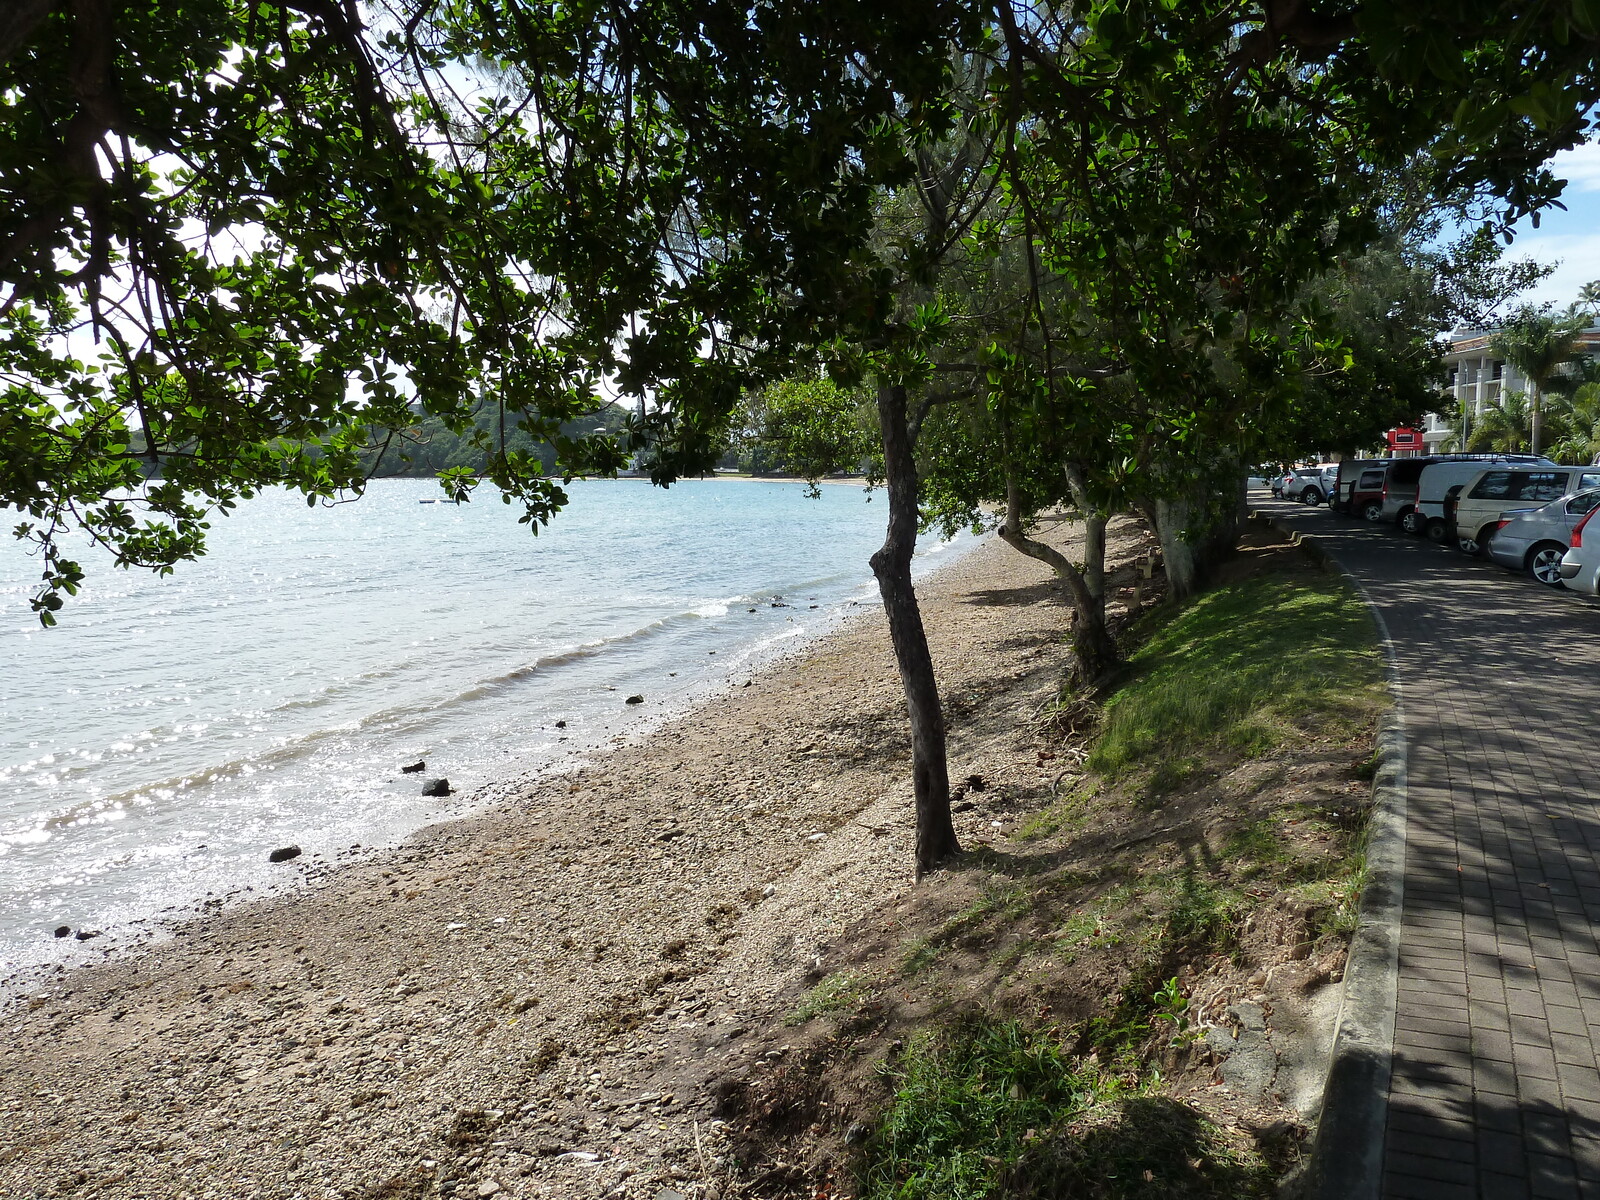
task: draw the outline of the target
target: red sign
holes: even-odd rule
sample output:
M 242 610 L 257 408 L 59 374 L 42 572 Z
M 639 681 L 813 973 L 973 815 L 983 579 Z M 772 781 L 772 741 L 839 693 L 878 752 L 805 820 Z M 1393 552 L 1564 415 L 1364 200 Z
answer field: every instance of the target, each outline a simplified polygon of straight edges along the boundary
M 1417 449 L 1423 445 L 1423 439 L 1420 431 L 1411 427 L 1399 427 L 1388 432 L 1386 436 L 1387 443 L 1392 451 L 1411 450 Z

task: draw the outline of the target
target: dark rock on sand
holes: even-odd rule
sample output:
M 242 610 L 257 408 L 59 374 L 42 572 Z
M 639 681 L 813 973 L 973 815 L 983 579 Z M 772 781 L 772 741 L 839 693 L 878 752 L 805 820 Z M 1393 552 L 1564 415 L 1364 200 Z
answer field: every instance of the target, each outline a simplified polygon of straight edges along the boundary
M 298 845 L 292 845 L 272 851 L 269 855 L 269 863 L 279 863 L 291 860 L 301 855 L 302 851 Z
M 58 939 L 67 937 L 71 935 L 72 931 L 70 926 L 65 925 L 54 928 L 53 936 Z
M 419 773 L 426 768 L 426 760 L 420 760 L 413 764 L 400 767 L 402 773 Z
M 644 703 L 644 698 L 642 694 L 635 694 L 627 697 L 625 703 L 629 705 L 635 705 Z
M 449 796 L 452 792 L 448 779 L 444 778 L 429 780 L 424 786 L 421 795 L 435 797 Z

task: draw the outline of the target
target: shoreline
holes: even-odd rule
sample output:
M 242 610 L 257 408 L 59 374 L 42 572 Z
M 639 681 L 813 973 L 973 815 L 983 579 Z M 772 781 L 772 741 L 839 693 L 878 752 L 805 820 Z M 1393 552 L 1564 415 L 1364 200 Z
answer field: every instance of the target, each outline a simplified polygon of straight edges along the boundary
M 712 1115 L 703 1098 L 671 1095 L 660 1081 L 741 1050 L 745 1034 L 771 1014 L 851 919 L 892 908 L 911 884 L 910 788 L 903 697 L 876 606 L 764 666 L 746 686 L 730 688 L 569 773 L 506 783 L 502 801 L 468 817 L 426 826 L 395 847 L 305 872 L 300 889 L 202 918 L 111 962 L 74 968 L 5 1013 L 13 1037 L 0 1054 L 14 1126 L 0 1141 L 0 1197 L 29 1195 L 60 1175 L 86 1195 L 359 1196 L 398 1180 L 476 1179 L 466 1194 L 655 1196 L 660 1187 L 705 1175 L 695 1156 Z M 988 538 L 917 582 L 943 687 L 953 708 L 951 776 L 963 772 L 962 698 L 1010 687 L 1032 711 L 1067 623 L 1046 569 Z M 1001 835 L 962 816 L 967 844 Z M 1046 535 L 1058 543 L 1074 529 L 1055 521 Z M 24 1097 L 58 1096 L 47 1110 Z
M 440 771 L 456 782 L 456 795 L 423 813 L 392 819 L 376 818 L 342 838 L 319 837 L 320 826 L 287 825 L 261 844 L 244 877 L 220 883 L 210 878 L 188 893 L 171 888 L 147 906 L 129 906 L 80 921 L 72 912 L 47 912 L 16 923 L 18 937 L 0 957 L 0 1014 L 64 970 L 106 966 L 165 943 L 192 921 L 303 891 L 308 868 L 320 873 L 394 852 L 432 825 L 457 821 L 510 802 L 543 779 L 575 772 L 622 747 L 656 736 L 657 731 L 826 638 L 880 600 L 863 563 L 863 578 L 846 596 L 793 618 L 809 626 L 793 636 L 767 631 L 721 648 L 722 658 L 701 661 L 728 664 L 708 671 L 680 661 L 667 662 L 657 673 L 661 678 L 635 678 L 615 694 L 615 712 L 598 706 L 579 720 L 545 751 L 525 750 L 501 763 L 479 756 L 465 770 L 461 761 Z M 915 561 L 918 583 L 977 549 L 984 539 L 965 536 L 946 542 L 931 540 Z M 294 865 L 264 866 L 269 852 L 287 845 L 305 846 L 305 857 Z M 63 923 L 90 939 L 50 938 L 50 930 Z M 647 696 L 645 705 L 621 709 L 621 695 L 637 691 Z M 688 682 L 667 680 L 666 666 L 682 668 Z M 22 945 L 22 936 L 39 937 L 42 950 Z

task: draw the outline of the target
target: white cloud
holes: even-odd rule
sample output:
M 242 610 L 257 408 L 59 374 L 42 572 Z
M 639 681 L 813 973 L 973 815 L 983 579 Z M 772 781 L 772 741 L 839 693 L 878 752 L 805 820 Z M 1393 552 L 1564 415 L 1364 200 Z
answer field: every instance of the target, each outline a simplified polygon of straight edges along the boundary
M 1555 267 L 1554 272 L 1518 299 L 1515 303 L 1553 304 L 1564 307 L 1576 300 L 1578 291 L 1583 285 L 1600 278 L 1600 231 L 1588 233 L 1559 234 L 1529 233 L 1519 237 L 1507 253 L 1506 261 L 1527 258 Z
M 1570 150 L 1559 152 L 1549 161 L 1548 166 L 1556 177 L 1568 181 L 1567 195 L 1577 192 L 1600 192 L 1600 141 L 1589 141 Z

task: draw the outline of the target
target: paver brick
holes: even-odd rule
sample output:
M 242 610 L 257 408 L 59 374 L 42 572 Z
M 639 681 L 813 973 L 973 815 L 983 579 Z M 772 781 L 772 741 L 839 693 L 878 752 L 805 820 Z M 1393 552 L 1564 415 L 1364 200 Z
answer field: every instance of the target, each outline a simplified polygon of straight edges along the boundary
M 1591 612 L 1497 571 L 1422 547 L 1408 538 L 1299 509 L 1291 521 L 1324 539 L 1324 545 L 1363 585 L 1390 630 L 1407 711 L 1407 834 L 1400 959 L 1383 1196 L 1413 1200 L 1439 1198 L 1600 1197 L 1600 824 L 1590 782 L 1600 773 L 1600 749 L 1589 726 L 1600 697 L 1600 647 Z

